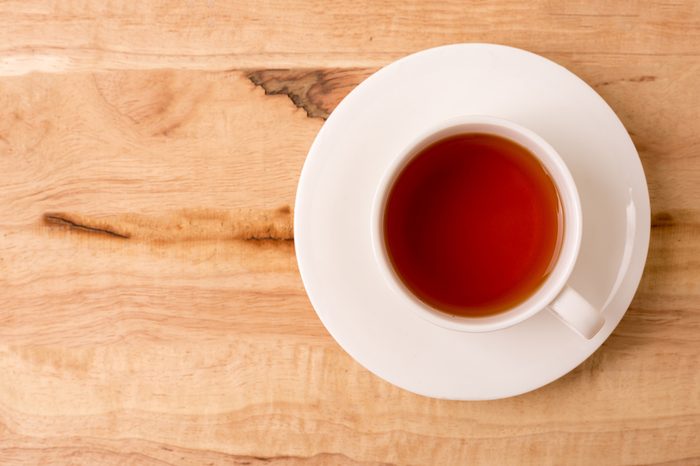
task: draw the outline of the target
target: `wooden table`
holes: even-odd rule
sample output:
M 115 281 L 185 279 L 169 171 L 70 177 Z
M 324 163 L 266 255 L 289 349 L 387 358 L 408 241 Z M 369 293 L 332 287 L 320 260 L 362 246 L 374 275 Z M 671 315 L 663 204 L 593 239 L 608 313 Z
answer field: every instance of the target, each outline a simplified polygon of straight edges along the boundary
M 653 2 L 579 1 L 404 2 L 249 1 L 28 2 L 0 1 L 0 464 L 128 464 L 349 465 L 700 464 L 700 3 L 694 0 Z M 614 108 L 635 140 L 648 178 L 653 214 L 651 247 L 644 278 L 630 310 L 609 340 L 584 364 L 551 385 L 519 397 L 491 402 L 448 402 L 419 397 L 387 384 L 359 366 L 333 342 L 315 315 L 304 292 L 295 262 L 292 223 L 295 187 L 309 144 L 337 102 L 372 71 L 406 54 L 440 44 L 474 41 L 502 43 L 532 50 L 565 65 L 593 86 Z

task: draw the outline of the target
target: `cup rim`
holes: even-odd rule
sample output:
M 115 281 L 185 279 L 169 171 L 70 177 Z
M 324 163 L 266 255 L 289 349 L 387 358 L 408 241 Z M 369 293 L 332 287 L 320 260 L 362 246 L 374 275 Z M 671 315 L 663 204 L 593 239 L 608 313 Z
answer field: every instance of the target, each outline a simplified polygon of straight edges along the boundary
M 573 270 L 580 248 L 582 232 L 582 215 L 579 195 L 574 181 L 563 159 L 549 143 L 532 130 L 507 119 L 484 115 L 464 115 L 448 119 L 423 131 L 390 161 L 377 187 L 373 198 L 370 223 L 372 250 L 385 280 L 394 291 L 404 297 L 404 303 L 422 318 L 443 328 L 471 332 L 489 332 L 509 327 L 525 320 L 544 309 L 554 300 L 566 285 Z M 558 190 L 564 213 L 564 231 L 559 256 L 549 276 L 532 295 L 515 306 L 499 313 L 486 316 L 470 317 L 451 315 L 424 302 L 408 289 L 396 272 L 385 248 L 383 225 L 384 209 L 389 192 L 397 176 L 415 155 L 430 144 L 455 134 L 471 133 L 493 134 L 504 137 L 526 147 L 548 170 Z M 516 136 L 509 138 L 509 132 Z

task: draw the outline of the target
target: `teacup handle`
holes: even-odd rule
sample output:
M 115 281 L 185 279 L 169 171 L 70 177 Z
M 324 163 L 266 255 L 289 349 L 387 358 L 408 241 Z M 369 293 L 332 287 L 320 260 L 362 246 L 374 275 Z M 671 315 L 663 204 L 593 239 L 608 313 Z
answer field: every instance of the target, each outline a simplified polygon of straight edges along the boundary
M 594 307 L 574 289 L 567 285 L 563 290 L 548 307 L 554 314 L 570 327 L 585 338 L 589 339 L 593 338 L 602 327 L 605 321 L 599 310 Z

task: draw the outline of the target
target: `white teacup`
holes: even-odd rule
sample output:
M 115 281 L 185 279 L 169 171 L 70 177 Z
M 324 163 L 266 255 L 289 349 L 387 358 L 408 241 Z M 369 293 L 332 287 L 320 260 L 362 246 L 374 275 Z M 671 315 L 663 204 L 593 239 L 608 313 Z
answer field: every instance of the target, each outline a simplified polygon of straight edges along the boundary
M 532 131 L 507 120 L 486 116 L 464 116 L 445 121 L 421 135 L 397 156 L 382 178 L 376 192 L 372 209 L 371 228 L 373 250 L 382 274 L 395 291 L 407 297 L 406 302 L 413 311 L 429 322 L 448 329 L 471 332 L 485 332 L 498 330 L 515 325 L 547 308 L 583 337 L 590 339 L 602 328 L 604 321 L 601 313 L 567 283 L 573 270 L 580 248 L 582 232 L 582 214 L 579 196 L 573 179 L 565 163 L 554 149 L 543 139 Z M 484 133 L 497 135 L 512 140 L 529 150 L 544 166 L 553 180 L 559 193 L 564 215 L 563 239 L 557 260 L 551 272 L 542 285 L 529 297 L 515 306 L 499 313 L 482 317 L 453 316 L 430 306 L 414 296 L 397 275 L 388 257 L 383 236 L 383 219 L 386 200 L 391 186 L 399 173 L 414 156 L 432 143 L 450 136 L 464 133 Z

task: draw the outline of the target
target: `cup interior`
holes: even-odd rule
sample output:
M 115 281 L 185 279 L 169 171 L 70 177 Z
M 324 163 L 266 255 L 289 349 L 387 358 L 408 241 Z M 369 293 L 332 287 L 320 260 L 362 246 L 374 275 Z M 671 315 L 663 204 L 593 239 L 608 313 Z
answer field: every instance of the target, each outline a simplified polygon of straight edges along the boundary
M 448 120 L 425 131 L 410 143 L 389 165 L 376 191 L 372 212 L 371 226 L 372 246 L 382 274 L 392 289 L 404 297 L 405 305 L 426 320 L 442 327 L 465 331 L 493 331 L 513 325 L 524 320 L 548 306 L 564 287 L 573 269 L 580 246 L 582 225 L 580 201 L 573 178 L 561 157 L 547 142 L 534 132 L 508 120 L 486 116 L 467 116 Z M 506 138 L 524 147 L 538 159 L 549 173 L 559 194 L 564 220 L 562 240 L 558 256 L 550 274 L 534 293 L 518 304 L 499 313 L 478 317 L 455 316 L 431 306 L 418 298 L 403 284 L 389 258 L 384 239 L 383 220 L 388 195 L 395 180 L 412 158 L 431 144 L 448 137 L 465 133 L 486 133 Z

